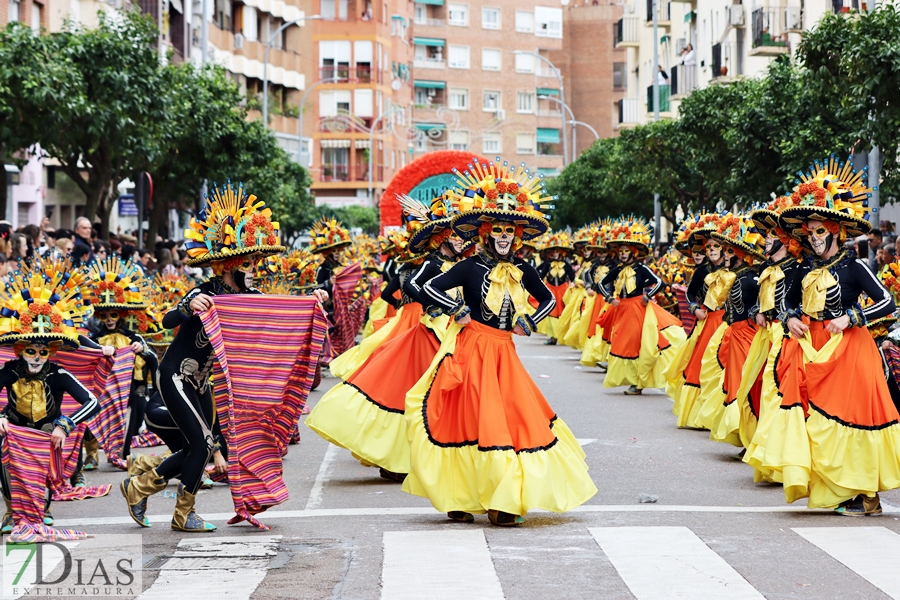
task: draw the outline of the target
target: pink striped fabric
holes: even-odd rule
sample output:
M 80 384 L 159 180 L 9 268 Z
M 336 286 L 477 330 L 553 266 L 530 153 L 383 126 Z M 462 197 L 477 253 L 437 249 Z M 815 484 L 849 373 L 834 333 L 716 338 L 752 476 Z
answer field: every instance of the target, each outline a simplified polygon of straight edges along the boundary
M 164 443 L 157 435 L 150 431 L 147 431 L 132 438 L 131 448 L 138 448 L 162 446 Z
M 84 433 L 83 429 L 77 429 L 65 440 L 62 451 L 52 451 L 50 445 L 51 434 L 43 431 L 10 425 L 8 435 L 4 436 L 0 450 L 4 466 L 8 469 L 10 480 L 12 512 L 15 525 L 7 543 L 29 543 L 84 539 L 91 536 L 85 533 L 72 530 L 51 528 L 43 524 L 45 496 L 48 485 L 66 479 L 72 475 Z
M 353 263 L 346 267 L 336 276 L 333 286 L 333 299 L 335 310 L 335 330 L 330 334 L 333 356 L 338 356 L 350 348 L 355 344 L 355 337 L 362 325 L 368 304 L 365 298 L 361 297 L 353 301 L 352 295 L 362 277 L 362 269 L 360 263 Z
M 245 520 L 264 531 L 270 529 L 252 516 L 288 500 L 288 491 L 283 479 L 282 456 L 287 453 L 289 439 L 307 398 L 326 333 L 326 321 L 321 307 L 314 298 L 270 295 L 229 295 L 214 298 L 215 308 L 200 315 L 217 359 L 214 369 L 214 391 L 220 424 L 228 445 L 228 475 L 236 516 L 228 522 L 232 524 Z
M 115 357 L 104 357 L 101 350 L 83 348 L 75 352 L 59 352 L 52 360 L 67 370 L 97 397 L 101 407 L 101 412 L 86 424 L 97 438 L 105 453 L 114 465 L 123 470 L 127 468 L 126 462 L 120 458 L 124 444 L 125 423 L 135 355 L 130 350 L 124 349 L 118 351 Z M 62 404 L 62 414 L 71 414 L 77 411 L 80 405 L 65 394 Z M 15 359 L 15 355 L 11 347 L 0 347 L 0 363 Z M 0 389 L 0 406 L 4 406 L 7 400 L 6 391 Z M 83 429 L 85 424 L 78 427 Z
M 686 295 L 687 288 L 684 285 L 676 284 L 672 286 L 678 302 L 679 316 L 682 322 L 684 328 L 687 333 L 691 332 L 695 322 L 696 318 L 690 311 L 689 308 L 690 303 Z

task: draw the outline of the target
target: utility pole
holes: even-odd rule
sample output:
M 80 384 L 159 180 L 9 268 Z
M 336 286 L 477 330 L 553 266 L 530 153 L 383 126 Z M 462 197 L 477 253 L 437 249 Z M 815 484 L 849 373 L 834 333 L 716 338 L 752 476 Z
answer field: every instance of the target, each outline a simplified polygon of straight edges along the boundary
M 658 0 L 652 0 L 651 6 L 653 23 L 653 62 L 654 64 L 652 72 L 653 92 L 653 103 L 654 121 L 660 121 L 660 95 L 658 74 L 659 70 L 658 5 Z M 659 246 L 660 242 L 661 214 L 661 207 L 658 193 L 654 193 L 654 231 L 655 245 Z

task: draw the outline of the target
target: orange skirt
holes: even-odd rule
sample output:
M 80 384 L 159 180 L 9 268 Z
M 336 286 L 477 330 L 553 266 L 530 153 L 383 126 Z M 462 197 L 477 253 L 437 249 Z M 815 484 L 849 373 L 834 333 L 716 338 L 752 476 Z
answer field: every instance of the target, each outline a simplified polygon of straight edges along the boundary
M 598 321 L 598 326 L 602 328 L 602 340 L 608 344 L 611 344 L 611 339 L 612 333 L 617 317 L 619 307 L 609 304 L 609 309 L 599 316 Z
M 719 327 L 723 320 L 724 310 L 718 310 L 716 311 L 708 311 L 707 318 L 707 323 L 703 328 L 698 339 L 695 347 L 684 373 L 685 384 L 691 386 L 700 388 L 700 372 L 702 359 L 711 338 Z
M 646 310 L 655 310 L 658 321 L 657 338 L 658 349 L 662 351 L 670 347 L 670 341 L 660 332 L 665 328 L 673 326 L 680 326 L 681 322 L 669 313 L 654 303 L 644 305 L 642 295 L 621 300 L 616 308 L 616 317 L 612 326 L 610 335 L 611 343 L 609 354 L 618 358 L 630 360 L 636 360 L 640 354 L 643 325 Z
M 555 414 L 517 356 L 511 332 L 503 331 L 472 321 L 459 333 L 455 353 L 446 359 L 438 370 L 424 404 L 426 432 L 434 444 L 445 447 L 476 446 L 482 451 L 511 449 L 516 452 L 544 450 L 554 444 L 557 439 L 552 430 Z
M 345 382 L 359 391 L 371 402 L 383 410 L 403 414 L 405 407 L 405 396 L 422 375 L 426 372 L 441 344 L 435 334 L 424 324 L 418 323 L 415 327 L 408 329 L 377 348 L 369 358 Z
M 596 334 L 597 327 L 599 326 L 599 321 L 601 316 L 601 312 L 604 306 L 606 306 L 606 302 L 602 295 L 597 294 L 595 300 L 590 317 L 589 325 L 587 334 L 589 339 Z
M 556 305 L 548 316 L 551 317 L 560 317 L 564 308 L 563 296 L 569 287 L 568 282 L 557 286 L 546 284 L 556 300 Z
M 724 364 L 723 388 L 726 394 L 725 406 L 729 405 L 735 400 L 741 384 L 743 370 L 751 344 L 759 328 L 756 324 L 747 320 L 734 323 L 728 327 L 722 340 L 719 351 L 720 363 Z M 749 401 L 753 415 L 758 418 L 760 398 L 762 386 L 762 375 L 761 371 L 749 392 Z

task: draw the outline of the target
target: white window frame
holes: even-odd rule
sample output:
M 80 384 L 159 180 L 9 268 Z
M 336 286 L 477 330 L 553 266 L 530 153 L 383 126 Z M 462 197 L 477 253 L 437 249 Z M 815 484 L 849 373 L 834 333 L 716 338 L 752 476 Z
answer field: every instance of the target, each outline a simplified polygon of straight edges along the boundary
M 503 150 L 503 137 L 502 132 L 485 132 L 482 137 L 482 151 L 484 154 L 493 156 L 502 154 Z M 492 145 L 496 142 L 496 146 Z
M 516 134 L 516 155 L 534 155 L 536 152 L 536 133 L 521 132 Z M 523 144 L 523 141 L 527 138 L 528 142 Z
M 427 5 L 423 4 L 416 3 L 414 7 L 414 23 L 418 25 L 423 25 L 427 24 L 427 16 L 428 12 Z M 420 19 L 420 14 L 422 15 Z
M 536 95 L 534 92 L 522 91 L 518 91 L 516 97 L 516 112 L 522 114 L 533 114 L 535 110 Z
M 562 9 L 539 6 L 535 6 L 535 35 L 538 37 L 544 37 L 558 39 L 563 38 L 562 27 Z
M 494 7 L 482 7 L 482 28 L 490 30 L 501 30 L 501 9 Z M 488 19 L 488 15 L 493 15 L 497 18 L 493 21 Z
M 452 132 L 449 134 L 448 147 L 451 150 L 459 150 L 463 151 L 468 150 L 470 142 L 470 136 L 469 131 L 463 130 L 461 131 Z
M 448 18 L 447 22 L 449 26 L 458 26 L 467 27 L 469 23 L 469 6 L 466 4 L 447 4 L 447 11 Z M 454 13 L 461 13 L 461 19 L 458 15 L 454 16 Z
M 483 95 L 482 108 L 483 112 L 496 112 L 502 109 L 502 92 L 498 90 L 484 90 Z M 496 105 L 492 107 L 487 106 L 489 105 L 488 99 L 492 96 L 497 96 L 494 103 Z
M 455 110 L 463 110 L 467 111 L 470 109 L 469 90 L 465 88 L 450 88 L 448 91 L 448 108 Z M 454 96 L 458 96 L 462 98 L 463 102 L 459 104 L 454 103 Z
M 482 70 L 491 71 L 500 71 L 502 68 L 502 50 L 494 48 L 482 48 Z M 498 62 L 495 64 L 487 64 L 486 59 L 488 55 L 496 56 Z
M 516 10 L 515 29 L 516 32 L 529 33 L 534 33 L 534 13 L 531 11 L 526 11 Z M 527 18 L 528 23 L 523 22 Z
M 535 58 L 532 54 L 515 54 L 515 67 L 517 73 L 535 73 Z
M 465 69 L 470 69 L 470 50 L 469 46 L 457 45 L 450 44 L 452 45 L 448 45 L 448 60 L 447 64 L 448 68 Z M 454 62 L 453 57 L 453 53 L 454 49 L 465 53 L 465 60 L 464 64 L 461 62 Z

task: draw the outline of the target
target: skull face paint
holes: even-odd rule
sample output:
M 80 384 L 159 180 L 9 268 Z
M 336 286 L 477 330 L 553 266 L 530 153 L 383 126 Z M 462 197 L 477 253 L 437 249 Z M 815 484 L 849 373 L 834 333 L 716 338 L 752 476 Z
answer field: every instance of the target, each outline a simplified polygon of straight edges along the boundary
M 22 349 L 19 355 L 26 364 L 29 373 L 36 374 L 40 372 L 49 359 L 50 355 L 50 351 L 47 346 L 40 344 L 32 344 Z
M 122 316 L 120 312 L 116 311 L 102 311 L 97 313 L 97 318 L 109 332 L 115 330 Z
M 260 255 L 256 254 L 252 254 L 247 256 L 237 268 L 232 273 L 234 280 L 240 291 L 245 291 L 252 287 L 256 266 L 260 259 Z
M 778 253 L 783 247 L 783 243 L 780 238 L 771 231 L 767 231 L 765 238 L 765 254 L 770 257 Z
M 693 261 L 696 266 L 700 266 L 705 261 L 707 257 L 703 246 L 693 246 L 691 249 L 691 256 Z
M 634 259 L 634 254 L 631 246 L 625 245 L 619 248 L 617 253 L 619 262 L 626 265 L 631 263 Z
M 713 239 L 707 239 L 704 245 L 706 251 L 706 255 L 710 262 L 715 265 L 721 265 L 723 258 L 722 245 L 717 241 Z
M 807 223 L 808 235 L 808 239 L 813 250 L 817 256 L 821 256 L 825 254 L 831 246 L 834 241 L 834 235 L 827 229 L 822 221 L 808 220 Z
M 724 261 L 726 265 L 730 267 L 734 267 L 738 261 L 737 256 L 733 247 L 729 245 L 723 245 L 723 251 Z
M 492 227 L 490 237 L 494 252 L 501 258 L 505 258 L 509 256 L 512 249 L 515 233 L 515 226 L 509 222 L 496 222 Z

